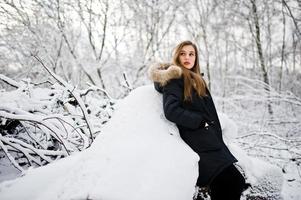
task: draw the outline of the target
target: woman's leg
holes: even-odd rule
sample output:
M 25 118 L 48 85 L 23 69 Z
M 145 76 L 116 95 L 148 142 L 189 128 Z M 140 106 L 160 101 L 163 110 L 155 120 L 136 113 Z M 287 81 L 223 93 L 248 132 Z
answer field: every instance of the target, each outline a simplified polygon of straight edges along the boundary
M 239 200 L 241 195 L 245 188 L 245 180 L 241 173 L 240 173 L 234 165 L 231 165 L 225 169 L 218 175 L 216 177 L 212 182 L 210 185 L 210 192 L 211 200 L 223 200 L 227 199 L 232 200 Z

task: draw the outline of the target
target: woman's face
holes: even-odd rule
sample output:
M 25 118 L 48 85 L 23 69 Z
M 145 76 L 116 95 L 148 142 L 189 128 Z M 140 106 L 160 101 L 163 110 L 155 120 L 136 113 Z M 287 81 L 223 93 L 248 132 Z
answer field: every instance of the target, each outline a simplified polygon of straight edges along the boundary
M 195 63 L 196 55 L 195 55 L 196 53 L 193 46 L 191 45 L 185 45 L 187 46 L 183 46 L 183 47 L 180 51 L 179 57 L 180 63 L 182 66 L 190 70 L 191 69 L 192 69 Z

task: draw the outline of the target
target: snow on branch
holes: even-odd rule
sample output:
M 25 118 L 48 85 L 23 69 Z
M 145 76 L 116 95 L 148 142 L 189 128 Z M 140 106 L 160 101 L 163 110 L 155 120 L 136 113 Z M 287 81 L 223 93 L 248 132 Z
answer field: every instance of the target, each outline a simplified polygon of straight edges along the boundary
M 109 120 L 112 113 L 115 100 L 106 94 L 98 88 L 79 90 L 69 84 L 53 73 L 47 68 L 45 68 L 59 84 L 54 84 L 48 80 L 46 84 L 36 84 L 30 81 L 25 81 L 27 83 L 17 82 L 5 76 L 1 76 L 0 79 L 11 85 L 16 89 L 11 91 L 0 90 L 0 150 L 0 156 L 6 156 L 16 169 L 22 172 L 29 166 L 41 166 L 63 157 L 67 156 L 75 152 L 88 148 L 105 123 Z M 83 91 L 89 91 L 82 96 Z M 51 88 L 47 88 L 50 84 Z
M 65 87 L 75 99 L 79 105 L 80 108 L 83 114 L 83 118 L 84 117 L 87 124 L 90 135 L 90 139 L 91 139 L 93 143 L 93 134 L 94 132 L 93 127 L 89 119 L 88 115 L 87 110 L 83 101 L 80 96 L 75 89 L 76 88 L 72 86 L 65 81 L 59 76 L 57 75 L 48 68 L 37 55 L 33 55 L 33 56 L 47 71 L 58 83 Z
M 19 114 L 14 114 L 2 111 L 1 106 L 0 107 L 0 115 L 2 118 L 19 120 L 20 121 L 28 121 L 37 123 L 44 126 L 48 129 L 50 130 L 50 134 L 58 141 L 61 143 L 65 150 L 67 154 L 69 154 L 68 149 L 66 143 L 63 138 L 64 133 L 62 131 L 52 124 L 45 121 L 44 120 L 41 116 L 36 116 L 29 113 L 26 115 Z
M 15 88 L 19 88 L 20 86 L 21 85 L 17 82 L 2 74 L 0 74 L 0 80 L 4 81 L 6 83 L 11 86 Z
M 89 88 L 82 92 L 81 92 L 80 96 L 84 96 L 88 94 L 89 92 L 94 91 L 100 91 L 104 93 L 111 101 L 115 101 L 117 100 L 112 97 L 111 96 L 107 91 L 101 88 L 90 83 L 86 83 L 89 85 Z
M 0 146 L 6 156 L 10 161 L 16 169 L 17 169 L 21 172 L 24 172 L 24 169 L 16 162 L 14 158 L 8 151 L 7 147 L 3 144 L 2 140 L 2 136 L 0 134 Z
M 301 120 L 301 98 L 289 91 L 278 91 L 261 80 L 248 78 L 242 76 L 236 75 L 234 76 L 226 76 L 227 84 L 225 84 L 225 97 L 216 97 L 217 102 L 217 106 L 222 105 L 223 112 L 229 114 L 239 127 L 237 141 L 249 154 L 264 158 L 268 161 L 281 167 L 287 166 L 288 164 L 292 164 L 299 168 L 301 161 L 301 139 L 300 134 Z M 274 113 L 270 114 L 268 106 L 271 106 Z

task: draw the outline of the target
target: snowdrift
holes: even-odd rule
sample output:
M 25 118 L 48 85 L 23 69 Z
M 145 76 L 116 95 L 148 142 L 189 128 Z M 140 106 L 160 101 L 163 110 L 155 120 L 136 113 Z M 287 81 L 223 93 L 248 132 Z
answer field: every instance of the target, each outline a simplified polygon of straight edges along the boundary
M 181 139 L 174 124 L 167 121 L 164 116 L 162 108 L 162 96 L 150 86 L 142 86 L 131 92 L 129 96 L 120 102 L 111 120 L 107 124 L 89 149 L 43 167 L 28 170 L 24 176 L 11 181 L 7 181 L 0 184 L 0 199 L 13 200 L 26 199 L 35 200 L 52 200 L 57 199 L 61 200 L 78 199 L 109 200 L 160 200 L 164 199 L 171 200 L 191 200 L 194 191 L 194 187 L 198 174 L 198 155 L 191 150 Z M 281 172 L 278 168 L 257 159 L 249 157 L 233 142 L 237 129 L 234 123 L 227 116 L 220 114 L 226 141 L 230 148 L 241 163 L 246 175 L 255 188 L 261 188 L 265 187 L 266 197 L 279 196 L 281 191 L 282 179 Z

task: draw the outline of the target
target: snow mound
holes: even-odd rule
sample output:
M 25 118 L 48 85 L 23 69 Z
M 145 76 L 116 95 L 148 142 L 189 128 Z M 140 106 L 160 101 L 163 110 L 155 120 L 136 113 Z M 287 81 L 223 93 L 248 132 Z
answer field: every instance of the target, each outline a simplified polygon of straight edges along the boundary
M 153 200 L 172 199 L 176 200 L 191 199 L 198 172 L 198 157 L 179 137 L 176 127 L 164 118 L 162 106 L 162 96 L 155 91 L 152 86 L 145 86 L 132 91 L 130 95 L 120 102 L 112 118 L 103 129 L 90 148 L 82 152 L 40 168 L 29 170 L 25 176 L 12 181 L 3 182 L 0 186 L 0 199 L 12 200 L 16 199 L 41 199 L 45 200 L 62 199 L 94 199 L 117 200 Z

